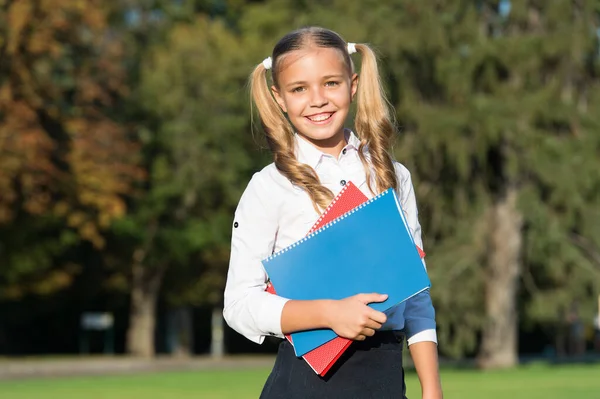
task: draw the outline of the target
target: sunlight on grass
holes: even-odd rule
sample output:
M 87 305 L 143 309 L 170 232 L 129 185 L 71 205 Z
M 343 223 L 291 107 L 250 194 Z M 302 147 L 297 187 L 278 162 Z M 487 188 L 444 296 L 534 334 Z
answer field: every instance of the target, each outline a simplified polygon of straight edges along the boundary
M 173 398 L 234 399 L 257 398 L 269 371 L 265 368 L 253 370 L 176 372 L 120 376 L 43 379 L 0 382 L 0 398 L 21 399 L 73 399 L 77 398 L 96 399 L 162 399 Z M 511 370 L 487 372 L 468 370 L 441 370 L 446 399 L 496 398 L 525 399 L 550 399 L 557 398 L 598 399 L 600 395 L 600 365 L 592 366 L 532 366 Z M 410 398 L 420 397 L 420 388 L 415 374 L 408 372 L 407 377 L 408 393 Z

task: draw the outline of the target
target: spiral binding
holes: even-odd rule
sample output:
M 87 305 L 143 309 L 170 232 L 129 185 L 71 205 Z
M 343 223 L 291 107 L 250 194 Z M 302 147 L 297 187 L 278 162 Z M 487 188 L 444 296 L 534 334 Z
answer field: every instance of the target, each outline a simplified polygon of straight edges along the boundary
M 333 207 L 336 202 L 340 199 L 343 194 L 348 188 L 351 185 L 349 184 L 342 188 L 338 194 L 332 201 L 319 218 L 314 224 L 315 226 L 320 224 L 321 222 L 330 211 Z
M 352 214 L 362 209 L 371 203 L 389 193 L 393 191 L 392 189 L 387 189 L 387 190 L 368 200 L 350 211 L 339 217 L 335 219 L 313 232 L 307 235 L 298 241 L 288 246 L 273 254 L 263 261 L 268 262 L 280 255 L 289 251 L 298 246 L 311 239 L 317 235 L 331 226 L 339 222 Z

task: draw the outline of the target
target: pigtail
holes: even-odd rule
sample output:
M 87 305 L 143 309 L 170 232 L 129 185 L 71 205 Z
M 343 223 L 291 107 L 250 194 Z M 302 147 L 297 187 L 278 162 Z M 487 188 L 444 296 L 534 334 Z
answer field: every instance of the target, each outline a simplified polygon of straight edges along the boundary
M 398 189 L 398 183 L 391 155 L 388 151 L 396 131 L 390 111 L 390 106 L 383 89 L 378 71 L 376 56 L 370 47 L 365 44 L 355 44 L 355 48 L 362 56 L 359 85 L 357 91 L 357 108 L 355 120 L 356 131 L 361 141 L 359 155 L 367 173 L 367 183 L 371 193 L 376 194 L 390 188 Z M 363 151 L 364 147 L 368 148 L 371 164 L 375 172 L 375 180 L 376 187 L 372 187 L 372 176 L 371 169 Z
M 298 161 L 295 155 L 295 147 L 294 130 L 280 107 L 275 100 L 267 84 L 267 75 L 265 66 L 261 63 L 255 69 L 251 75 L 250 82 L 251 97 L 258 111 L 267 142 L 274 158 L 276 168 L 295 185 L 305 190 L 309 195 L 317 212 L 326 208 L 334 197 L 330 190 L 322 186 L 316 173 L 313 168 Z

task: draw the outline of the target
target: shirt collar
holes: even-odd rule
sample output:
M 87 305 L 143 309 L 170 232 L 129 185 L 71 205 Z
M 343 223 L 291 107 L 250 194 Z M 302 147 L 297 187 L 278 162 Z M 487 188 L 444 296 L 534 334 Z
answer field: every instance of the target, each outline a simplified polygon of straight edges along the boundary
M 324 156 L 329 156 L 318 149 L 308 141 L 298 134 L 295 134 L 296 148 L 296 156 L 299 162 L 310 165 L 314 170 Z M 356 135 L 349 129 L 345 129 L 345 138 L 347 143 L 344 149 L 353 148 L 357 151 L 360 145 L 360 141 Z
M 358 151 L 359 148 L 361 143 L 360 139 L 354 134 L 354 132 L 349 129 L 345 130 L 347 145 L 345 148 L 353 148 Z

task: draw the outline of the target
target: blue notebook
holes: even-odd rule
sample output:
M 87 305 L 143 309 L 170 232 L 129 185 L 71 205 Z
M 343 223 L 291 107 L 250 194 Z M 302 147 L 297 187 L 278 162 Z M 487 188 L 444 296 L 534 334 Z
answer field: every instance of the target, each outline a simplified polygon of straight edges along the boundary
M 389 189 L 288 247 L 274 254 L 261 262 L 280 296 L 298 300 L 329 299 L 341 299 L 360 293 L 375 292 L 389 295 L 385 302 L 368 305 L 377 310 L 384 311 L 430 287 L 430 281 L 408 228 L 398 199 L 394 190 Z M 296 355 L 301 356 L 336 337 L 336 333 L 328 329 L 319 329 L 293 333 L 292 338 Z

